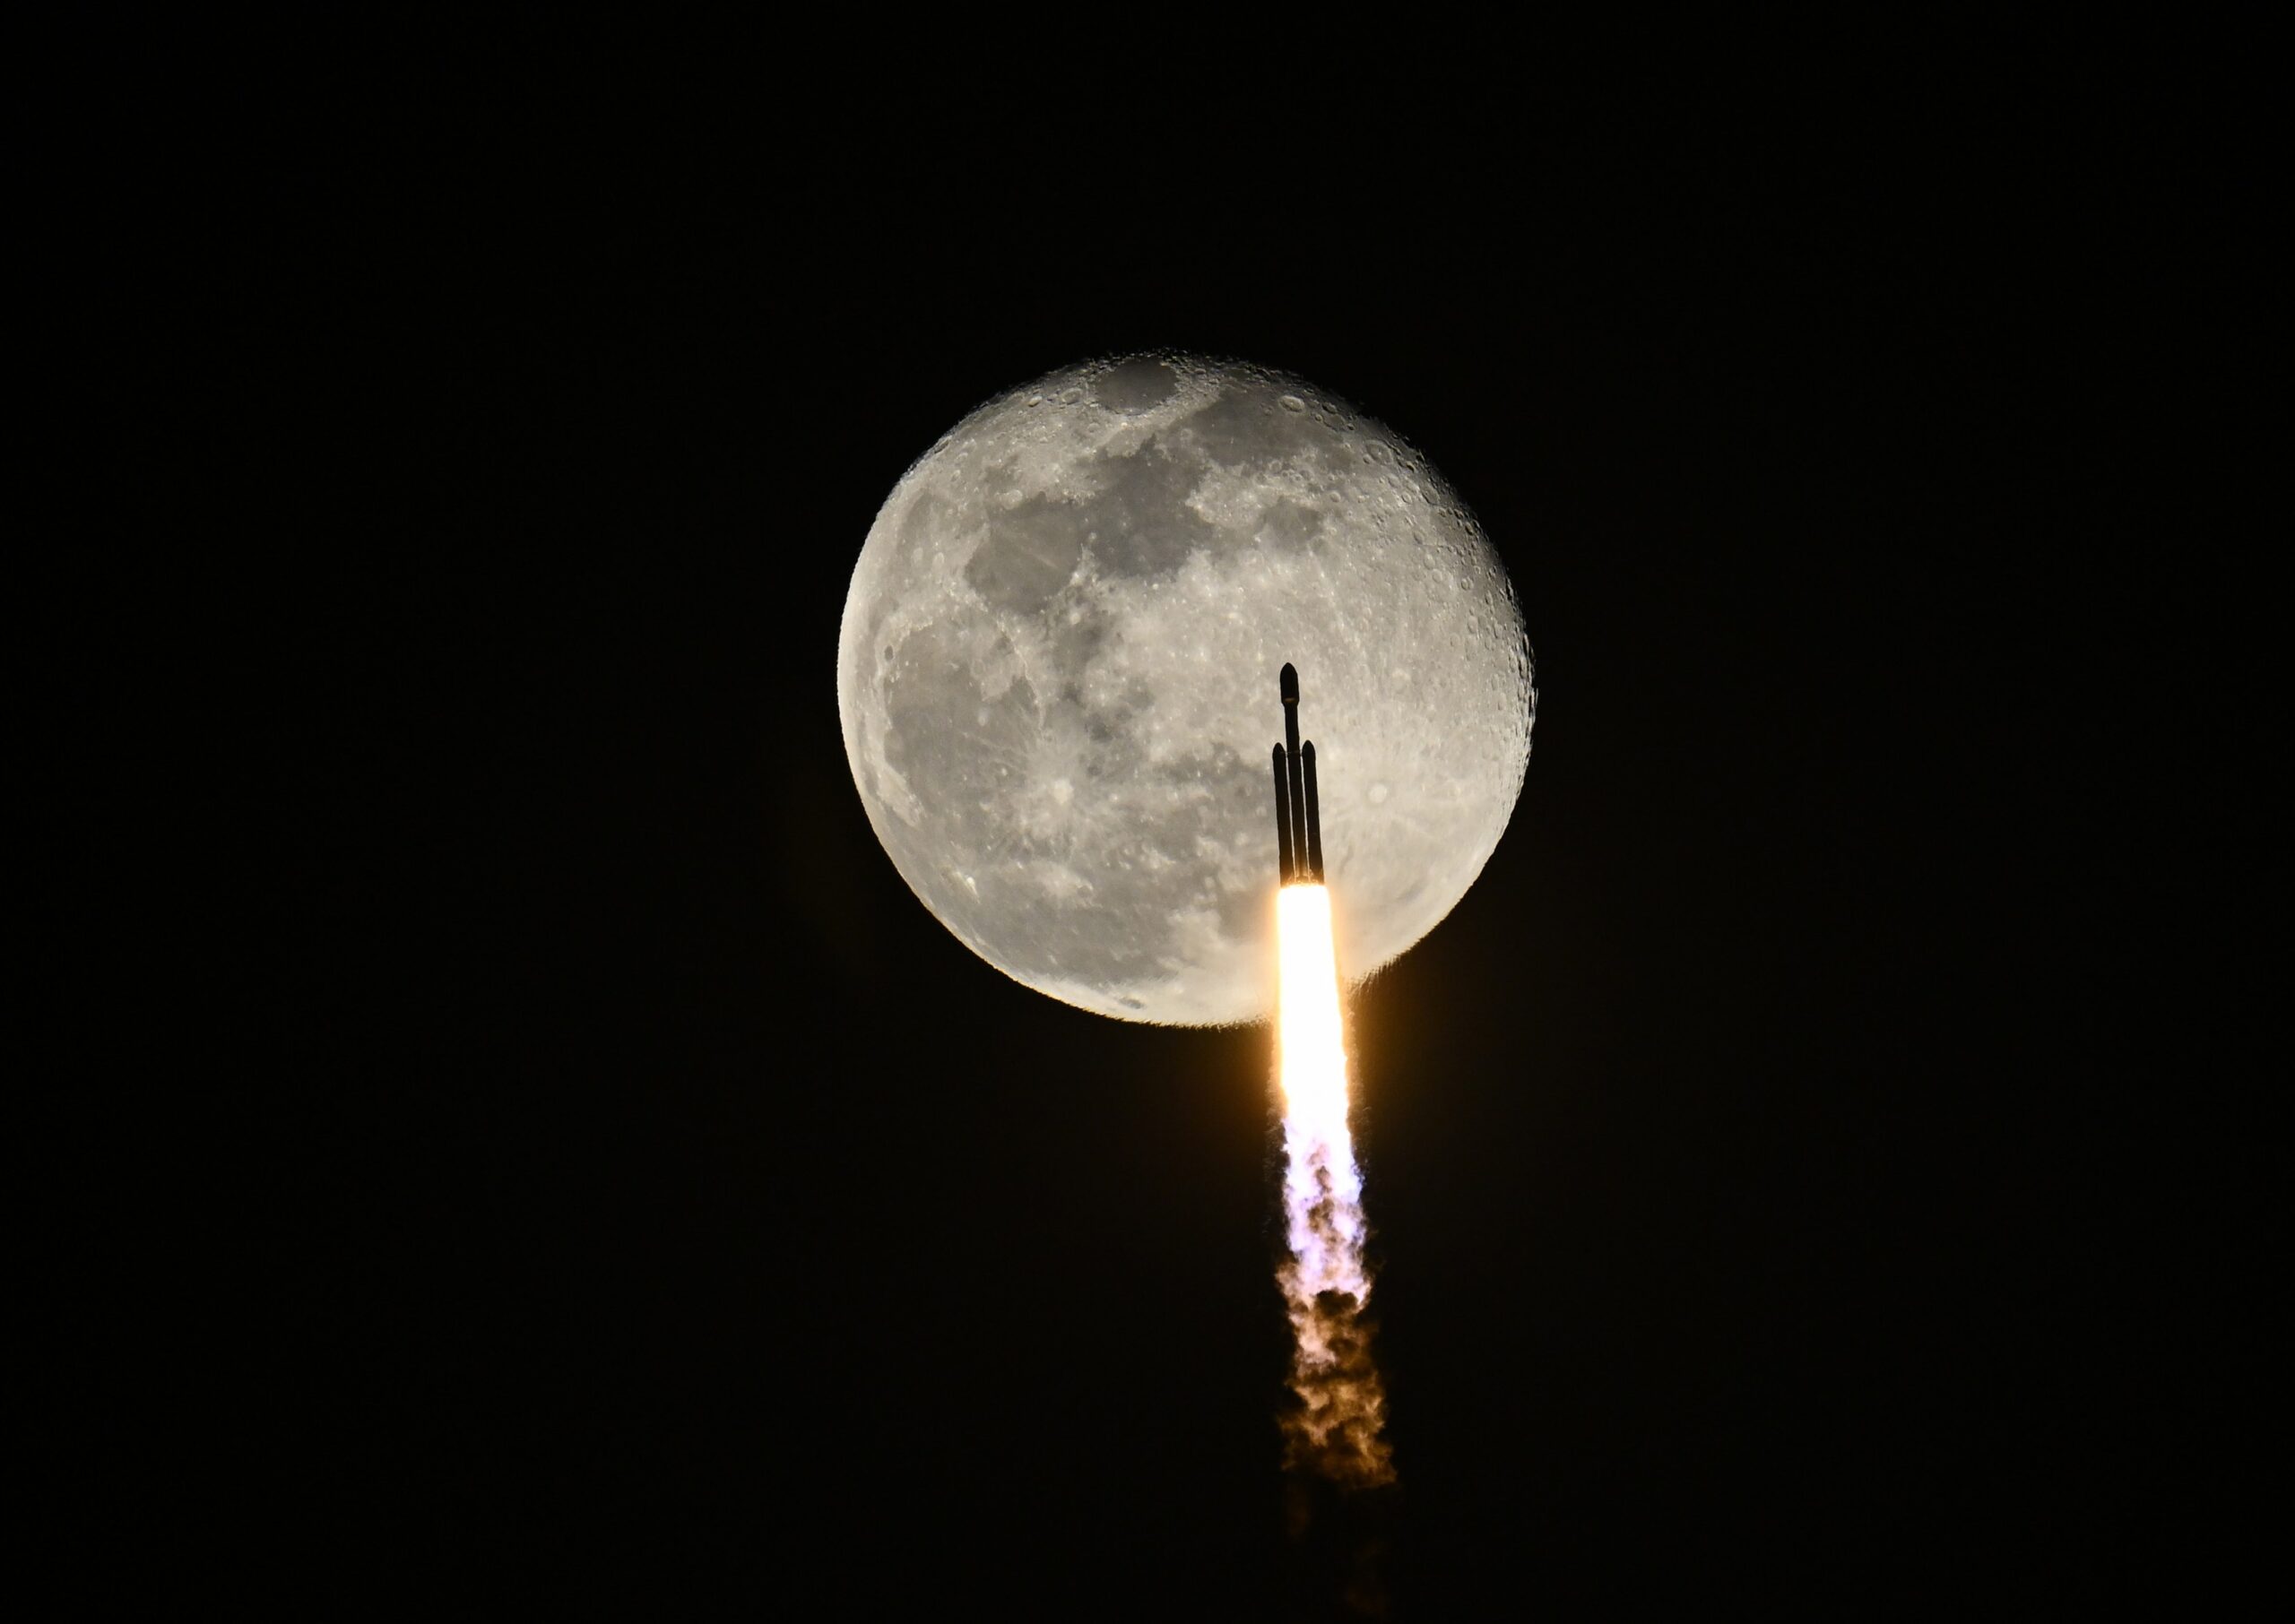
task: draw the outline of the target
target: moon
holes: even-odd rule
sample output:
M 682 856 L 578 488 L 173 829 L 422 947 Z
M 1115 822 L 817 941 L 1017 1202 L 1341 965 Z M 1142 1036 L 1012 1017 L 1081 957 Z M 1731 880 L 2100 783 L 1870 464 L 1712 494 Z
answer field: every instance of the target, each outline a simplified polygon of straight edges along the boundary
M 1217 1026 L 1263 1018 L 1273 1004 L 1272 897 L 1277 881 L 1270 748 L 1283 736 L 1276 674 L 1286 660 L 1301 673 L 1301 733 L 1317 743 L 1323 847 L 1343 975 L 1357 980 L 1385 966 L 1439 924 L 1483 870 L 1508 824 L 1526 770 L 1536 698 L 1531 652 L 1508 575 L 1472 513 L 1424 457 L 1389 428 L 1298 376 L 1244 363 L 1160 352 L 1084 362 L 999 395 L 972 412 L 909 469 L 878 513 L 853 571 L 840 630 L 837 694 L 846 754 L 869 819 L 905 881 L 954 935 L 1003 973 L 1056 999 L 1121 1020 Z

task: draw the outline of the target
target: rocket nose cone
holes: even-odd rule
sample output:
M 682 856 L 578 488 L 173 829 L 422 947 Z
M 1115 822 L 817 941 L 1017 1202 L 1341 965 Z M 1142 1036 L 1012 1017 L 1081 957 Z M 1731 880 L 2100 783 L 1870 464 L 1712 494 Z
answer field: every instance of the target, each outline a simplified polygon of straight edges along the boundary
M 1298 681 L 1295 668 L 1287 661 L 1281 669 L 1279 675 L 1279 692 L 1281 700 L 1286 704 L 1295 704 L 1299 697 Z

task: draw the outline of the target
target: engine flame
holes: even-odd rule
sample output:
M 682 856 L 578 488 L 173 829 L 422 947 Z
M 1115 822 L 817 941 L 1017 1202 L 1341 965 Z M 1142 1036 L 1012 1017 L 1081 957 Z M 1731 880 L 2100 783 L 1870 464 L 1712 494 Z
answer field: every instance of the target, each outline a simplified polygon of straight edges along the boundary
M 1277 889 L 1279 1077 L 1286 1161 L 1284 1196 L 1289 1257 L 1278 1273 L 1296 1343 L 1291 1383 L 1303 1404 L 1286 1420 L 1288 1464 L 1313 1468 L 1343 1485 L 1366 1487 L 1393 1481 L 1391 1452 L 1382 1435 L 1384 1393 L 1369 1350 L 1369 1326 L 1360 1317 L 1371 1285 L 1362 1254 L 1365 1228 L 1349 1126 L 1347 1059 L 1329 891 L 1321 885 L 1297 884 Z

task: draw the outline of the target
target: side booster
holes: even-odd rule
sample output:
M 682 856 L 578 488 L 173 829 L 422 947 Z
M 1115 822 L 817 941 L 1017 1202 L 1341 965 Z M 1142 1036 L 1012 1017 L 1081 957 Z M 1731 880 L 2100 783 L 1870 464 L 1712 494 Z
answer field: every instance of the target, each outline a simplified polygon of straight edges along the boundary
M 1274 747 L 1272 758 L 1278 847 L 1278 874 L 1280 884 L 1323 884 L 1324 875 L 1319 815 L 1314 744 L 1300 740 L 1298 721 L 1299 687 L 1295 667 L 1286 662 L 1279 674 L 1279 694 L 1285 714 L 1285 741 Z

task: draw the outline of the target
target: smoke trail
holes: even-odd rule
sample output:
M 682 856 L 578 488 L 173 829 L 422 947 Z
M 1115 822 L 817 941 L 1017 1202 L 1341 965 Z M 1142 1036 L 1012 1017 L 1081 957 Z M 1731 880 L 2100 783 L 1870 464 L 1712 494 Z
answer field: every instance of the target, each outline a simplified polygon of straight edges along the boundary
M 1364 1316 L 1370 1283 L 1362 1252 L 1365 1228 L 1349 1127 L 1347 1067 L 1329 894 L 1321 885 L 1283 885 L 1277 892 L 1279 1078 L 1285 1112 L 1285 1213 L 1289 1257 L 1277 1273 L 1296 1342 L 1290 1382 L 1301 1403 L 1286 1415 L 1286 1465 L 1313 1471 L 1344 1487 L 1366 1488 L 1393 1481 L 1391 1450 L 1382 1434 L 1384 1397 Z

